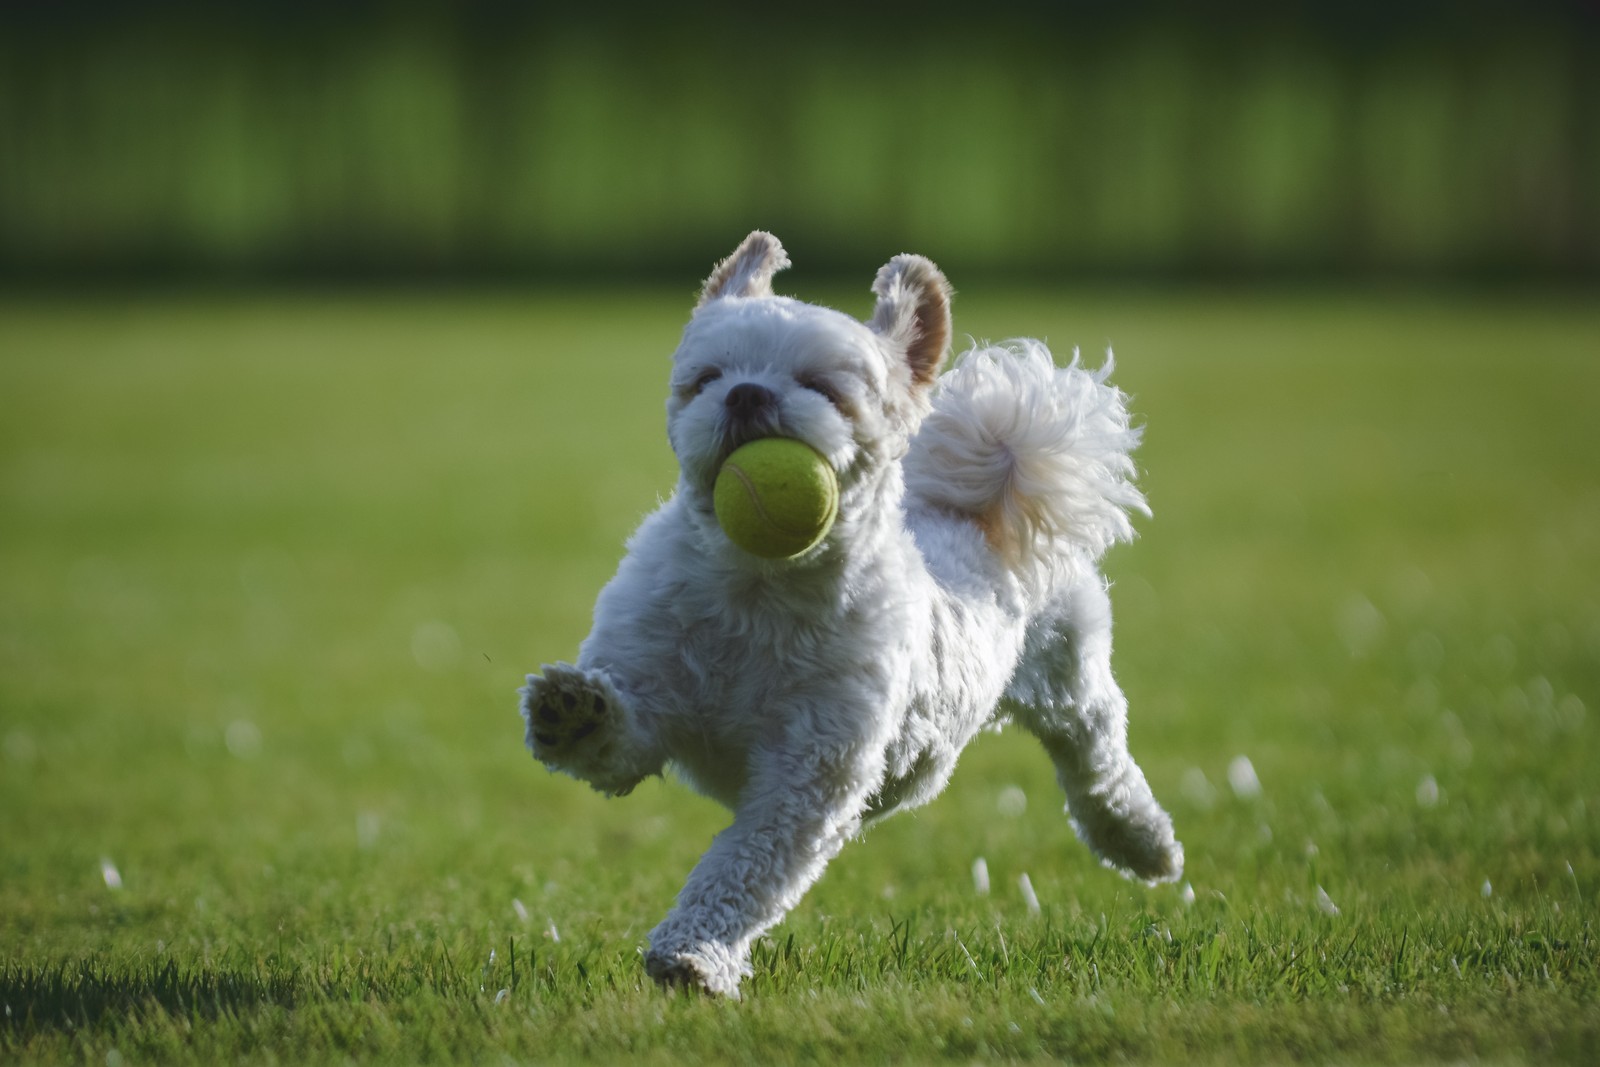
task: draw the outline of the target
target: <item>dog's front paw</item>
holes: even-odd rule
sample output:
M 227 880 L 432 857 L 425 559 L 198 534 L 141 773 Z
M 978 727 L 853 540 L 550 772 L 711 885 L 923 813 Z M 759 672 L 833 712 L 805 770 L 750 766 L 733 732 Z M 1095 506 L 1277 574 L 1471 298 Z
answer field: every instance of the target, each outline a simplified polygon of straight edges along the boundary
M 660 985 L 670 988 L 680 987 L 740 1000 L 739 983 L 751 971 L 727 946 L 712 943 L 684 949 L 660 949 L 653 947 L 645 956 L 646 972 Z
M 606 694 L 583 671 L 565 664 L 546 666 L 544 676 L 530 675 L 522 692 L 523 715 L 527 725 L 526 742 L 537 758 L 558 760 L 601 727 L 610 711 L 611 706 Z
M 522 691 L 522 712 L 526 725 L 525 741 L 535 758 L 553 769 L 576 771 L 605 791 L 617 795 L 630 791 L 633 783 L 598 782 L 592 764 L 602 763 L 615 733 L 614 720 L 622 712 L 621 699 L 603 676 L 565 664 L 547 665 L 542 676 L 530 675 Z

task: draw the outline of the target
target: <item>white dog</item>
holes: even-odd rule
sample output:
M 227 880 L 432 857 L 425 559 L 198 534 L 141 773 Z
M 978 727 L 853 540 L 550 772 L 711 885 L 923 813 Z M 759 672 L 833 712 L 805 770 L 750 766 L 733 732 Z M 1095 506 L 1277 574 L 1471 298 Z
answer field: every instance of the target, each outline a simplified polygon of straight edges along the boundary
M 1075 830 L 1107 865 L 1151 882 L 1179 877 L 1183 851 L 1126 746 L 1126 700 L 1112 677 L 1109 599 L 1095 562 L 1113 542 L 1132 537 L 1128 511 L 1146 511 L 1128 453 L 1138 442 L 1119 391 L 1076 364 L 1059 370 L 1038 341 L 974 350 L 941 376 L 950 333 L 948 284 L 935 265 L 916 255 L 894 257 L 875 278 L 876 309 L 869 322 L 772 294 L 771 277 L 789 263 L 777 239 L 757 231 L 712 272 L 673 359 L 667 428 L 681 471 L 674 496 L 639 527 L 616 576 L 601 593 L 576 665 L 549 665 L 522 690 L 527 742 L 537 760 L 618 796 L 669 764 L 695 787 L 733 809 L 734 818 L 693 871 L 672 912 L 652 931 L 645 967 L 655 979 L 736 997 L 753 940 L 784 917 L 864 822 L 929 801 L 948 781 L 959 753 L 979 730 L 1012 720 L 1036 735 L 1054 762 Z M 770 435 L 797 438 L 822 453 L 839 475 L 838 521 L 820 543 L 795 560 L 771 561 L 745 553 L 726 539 L 712 512 L 712 487 L 721 462 L 741 443 Z

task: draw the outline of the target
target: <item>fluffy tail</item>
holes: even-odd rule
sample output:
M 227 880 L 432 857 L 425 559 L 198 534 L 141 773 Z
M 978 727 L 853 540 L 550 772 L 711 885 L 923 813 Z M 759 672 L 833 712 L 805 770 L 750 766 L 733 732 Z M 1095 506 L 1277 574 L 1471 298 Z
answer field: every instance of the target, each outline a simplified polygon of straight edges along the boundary
M 1075 350 L 1071 365 L 1059 369 L 1043 342 L 1019 339 L 1002 345 L 975 347 L 938 381 L 931 412 L 914 439 L 904 465 L 910 497 L 972 517 L 983 529 L 995 550 L 1020 577 L 1041 590 L 1048 588 L 1072 558 L 1085 553 L 1095 560 L 1112 544 L 1135 536 L 1129 512 L 1150 513 L 1144 497 L 1133 483 L 1135 468 L 1130 456 L 1143 431 L 1131 426 L 1123 393 L 1106 382 L 1115 364 L 1110 354 L 1099 372 L 1082 368 Z

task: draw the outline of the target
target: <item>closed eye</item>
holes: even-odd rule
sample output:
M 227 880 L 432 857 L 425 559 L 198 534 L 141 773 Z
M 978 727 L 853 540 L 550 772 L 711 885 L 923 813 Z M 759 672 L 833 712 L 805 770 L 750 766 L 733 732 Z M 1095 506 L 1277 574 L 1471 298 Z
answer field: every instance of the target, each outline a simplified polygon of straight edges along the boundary
M 844 399 L 842 392 L 826 379 L 815 375 L 801 375 L 795 380 L 804 388 L 820 395 L 835 407 L 839 407 Z
M 717 368 L 707 368 L 696 375 L 684 389 L 684 393 L 691 398 L 699 395 L 708 385 L 722 377 L 722 371 Z

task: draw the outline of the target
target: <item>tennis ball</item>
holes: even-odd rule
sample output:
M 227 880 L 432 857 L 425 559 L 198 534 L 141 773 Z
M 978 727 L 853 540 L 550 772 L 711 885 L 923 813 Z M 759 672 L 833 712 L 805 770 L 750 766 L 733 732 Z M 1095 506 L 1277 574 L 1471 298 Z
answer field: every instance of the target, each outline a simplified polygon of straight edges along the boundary
M 838 488 L 835 471 L 819 453 L 798 440 L 771 436 L 750 442 L 733 451 L 719 471 L 713 490 L 714 511 L 725 534 L 741 549 L 766 559 L 794 558 L 817 544 L 828 532 L 837 516 Z

